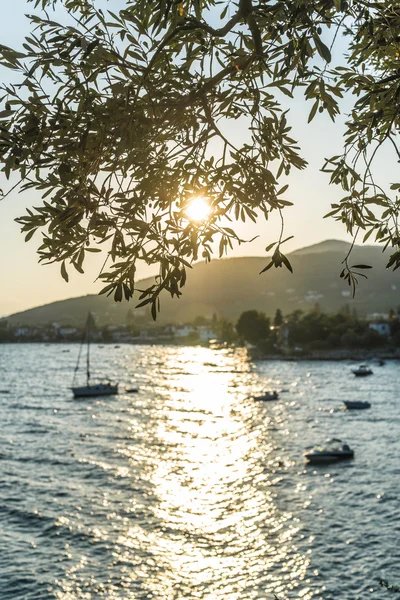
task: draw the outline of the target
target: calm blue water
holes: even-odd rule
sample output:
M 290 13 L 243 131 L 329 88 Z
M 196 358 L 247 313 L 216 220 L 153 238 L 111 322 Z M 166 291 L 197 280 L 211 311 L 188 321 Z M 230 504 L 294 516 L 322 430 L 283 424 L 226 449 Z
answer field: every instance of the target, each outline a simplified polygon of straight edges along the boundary
M 400 363 L 393 362 L 377 368 L 373 376 L 359 381 L 350 374 L 351 363 L 311 362 L 248 362 L 243 351 L 220 351 L 198 348 L 114 346 L 93 347 L 93 371 L 120 380 L 122 388 L 140 385 L 140 393 L 101 400 L 73 400 L 69 391 L 78 345 L 0 345 L 0 389 L 11 393 L 0 393 L 1 444 L 0 452 L 0 600 L 186 599 L 243 600 L 272 597 L 334 600 L 383 599 L 391 595 L 377 585 L 380 577 L 399 583 L 400 541 Z M 356 450 L 355 461 L 317 469 L 305 466 L 301 455 L 306 447 L 323 442 L 328 437 L 342 437 Z M 346 412 L 340 408 L 343 399 L 368 399 L 373 403 L 370 411 Z M 266 388 L 282 389 L 281 401 L 262 404 L 249 397 Z

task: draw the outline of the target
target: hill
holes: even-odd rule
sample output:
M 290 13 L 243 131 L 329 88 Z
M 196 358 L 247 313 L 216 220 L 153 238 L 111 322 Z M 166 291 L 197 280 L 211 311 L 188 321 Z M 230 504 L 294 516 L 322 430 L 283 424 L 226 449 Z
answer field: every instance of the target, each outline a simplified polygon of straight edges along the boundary
M 351 245 L 350 243 L 338 240 L 325 240 L 325 241 L 293 251 L 291 255 L 295 255 L 297 256 L 309 254 L 314 254 L 330 252 L 339 252 L 344 253 L 348 251 Z
M 382 254 L 381 248 L 376 246 L 355 246 L 350 264 L 367 264 L 373 267 L 368 273 L 368 280 L 361 280 L 354 301 L 351 297 L 349 286 L 339 278 L 342 261 L 349 246 L 346 242 L 330 240 L 291 253 L 290 258 L 294 271 L 293 275 L 285 269 L 272 269 L 262 275 L 258 274 L 267 263 L 266 257 L 249 257 L 213 260 L 210 264 L 197 263 L 189 273 L 183 296 L 179 299 L 172 299 L 166 294 L 161 299 L 161 312 L 158 319 L 161 324 L 169 322 L 188 322 L 200 315 L 210 317 L 215 313 L 235 321 L 243 310 L 258 309 L 272 316 L 278 307 L 286 314 L 296 309 L 310 310 L 317 302 L 323 310 L 329 312 L 338 310 L 347 304 L 361 315 L 377 312 L 385 312 L 400 305 L 400 281 L 397 273 L 386 269 L 387 256 Z M 82 325 L 89 310 L 95 313 L 98 325 L 126 323 L 128 310 L 133 311 L 136 320 L 140 322 L 151 321 L 147 309 L 134 310 L 134 303 L 116 303 L 109 297 L 91 295 L 56 302 L 12 315 L 6 318 L 11 325 L 32 325 L 56 322 L 65 325 Z M 152 281 L 148 279 L 139 283 L 141 288 Z

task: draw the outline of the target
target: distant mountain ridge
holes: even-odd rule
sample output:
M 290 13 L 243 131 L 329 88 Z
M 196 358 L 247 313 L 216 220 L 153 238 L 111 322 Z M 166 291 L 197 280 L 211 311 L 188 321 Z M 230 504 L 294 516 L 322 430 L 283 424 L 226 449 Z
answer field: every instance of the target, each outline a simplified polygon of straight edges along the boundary
M 400 282 L 398 273 L 386 269 L 387 257 L 379 246 L 354 246 L 350 264 L 369 264 L 374 268 L 368 271 L 368 280 L 361 279 L 354 301 L 347 283 L 338 277 L 342 267 L 341 263 L 349 248 L 349 243 L 336 240 L 328 240 L 290 253 L 290 260 L 294 270 L 293 275 L 285 269 L 272 269 L 263 274 L 258 275 L 269 260 L 265 257 L 249 257 L 216 259 L 209 263 L 197 263 L 188 273 L 187 282 L 180 299 L 172 299 L 166 294 L 161 297 L 161 312 L 158 318 L 159 324 L 189 322 L 199 316 L 211 317 L 214 313 L 235 321 L 244 310 L 254 309 L 261 310 L 272 316 L 278 307 L 286 314 L 296 309 L 309 310 L 317 303 L 327 312 L 339 310 L 346 304 L 355 309 L 362 315 L 377 312 L 385 312 L 400 305 Z M 128 311 L 132 311 L 137 321 L 151 321 L 147 308 L 136 310 L 134 302 L 115 303 L 112 297 L 89 295 L 55 302 L 11 315 L 6 320 L 12 325 L 36 325 L 56 322 L 62 325 L 82 326 L 89 311 L 95 313 L 98 325 L 126 323 Z M 139 284 L 142 289 L 153 280 L 147 278 Z
M 347 242 L 339 240 L 326 240 L 319 243 L 309 246 L 298 249 L 292 252 L 291 255 L 296 255 L 297 256 L 301 255 L 321 253 L 330 252 L 336 252 L 347 253 L 350 248 L 351 244 Z M 376 248 L 376 246 L 364 246 L 364 248 Z

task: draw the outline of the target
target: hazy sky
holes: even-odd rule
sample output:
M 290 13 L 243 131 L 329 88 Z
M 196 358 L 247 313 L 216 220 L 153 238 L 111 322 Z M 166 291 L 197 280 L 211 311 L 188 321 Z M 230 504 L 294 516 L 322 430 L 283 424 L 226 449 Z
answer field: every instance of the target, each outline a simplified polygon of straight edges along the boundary
M 293 113 L 288 117 L 293 127 L 293 137 L 298 139 L 302 148 L 302 154 L 310 163 L 307 170 L 294 173 L 289 179 L 290 187 L 284 198 L 294 201 L 294 206 L 285 210 L 286 235 L 295 235 L 285 248 L 289 250 L 312 244 L 329 238 L 349 239 L 342 225 L 323 217 L 330 209 L 330 204 L 341 197 L 340 189 L 328 186 L 328 177 L 319 172 L 325 157 L 341 153 L 341 125 L 333 123 L 324 116 L 315 119 L 311 125 L 306 125 L 310 106 L 300 101 L 295 104 Z M 68 284 L 60 277 L 58 265 L 38 266 L 35 250 L 40 241 L 35 236 L 26 244 L 14 219 L 24 213 L 24 207 L 34 203 L 34 198 L 27 193 L 21 195 L 16 192 L 0 203 L 0 271 L 1 277 L 0 316 L 56 300 L 96 292 L 100 287 L 98 283 L 94 283 L 99 257 L 94 255 L 92 263 L 87 265 L 85 275 L 74 274 Z M 0 25 L 0 43 L 16 48 L 21 45 L 23 35 L 29 33 L 29 23 L 24 14 L 32 11 L 32 5 L 23 0 L 14 0 L 2 6 L 2 17 Z M 238 234 L 247 239 L 259 234 L 259 238 L 250 244 L 239 246 L 229 256 L 264 255 L 266 245 L 276 240 L 280 225 L 277 218 L 266 222 L 260 220 L 258 224 L 238 225 Z M 145 265 L 139 268 L 140 276 L 147 276 L 152 274 Z M 110 0 L 108 6 L 115 9 L 123 4 L 118 0 Z M 9 184 L 0 173 L 0 188 L 7 189 Z M 8 75 L 2 68 L 0 75 L 3 79 Z

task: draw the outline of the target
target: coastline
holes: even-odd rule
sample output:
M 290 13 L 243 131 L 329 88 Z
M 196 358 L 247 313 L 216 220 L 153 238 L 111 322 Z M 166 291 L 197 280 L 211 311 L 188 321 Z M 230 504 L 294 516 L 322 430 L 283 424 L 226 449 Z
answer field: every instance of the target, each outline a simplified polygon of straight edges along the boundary
M 277 354 L 267 354 L 255 348 L 248 349 L 249 357 L 253 360 L 272 360 L 293 362 L 306 361 L 331 361 L 338 362 L 343 361 L 366 362 L 372 361 L 378 357 L 383 360 L 400 360 L 400 349 L 396 349 L 384 348 L 372 350 L 352 349 L 346 349 L 326 351 L 306 351 L 293 353 Z
M 343 361 L 368 362 L 378 358 L 384 360 L 400 360 L 400 348 L 394 348 L 383 347 L 369 350 L 363 349 L 317 350 L 309 351 L 305 349 L 297 352 L 283 351 L 279 353 L 266 353 L 255 347 L 247 347 L 247 353 L 250 360 L 259 361 L 269 360 L 287 362 L 314 361 L 329 361 L 338 362 Z M 168 340 L 159 341 L 142 339 L 133 341 L 104 341 L 94 342 L 94 346 L 111 347 L 118 347 L 123 345 L 134 346 L 155 346 L 198 347 L 210 348 L 215 350 L 239 348 L 244 348 L 243 346 L 234 344 L 209 345 L 206 343 L 191 343 Z M 7 345 L 36 344 L 48 346 L 74 345 L 80 343 L 76 340 L 55 340 L 51 341 L 31 340 L 14 340 L 10 341 L 0 341 L 0 345 Z

